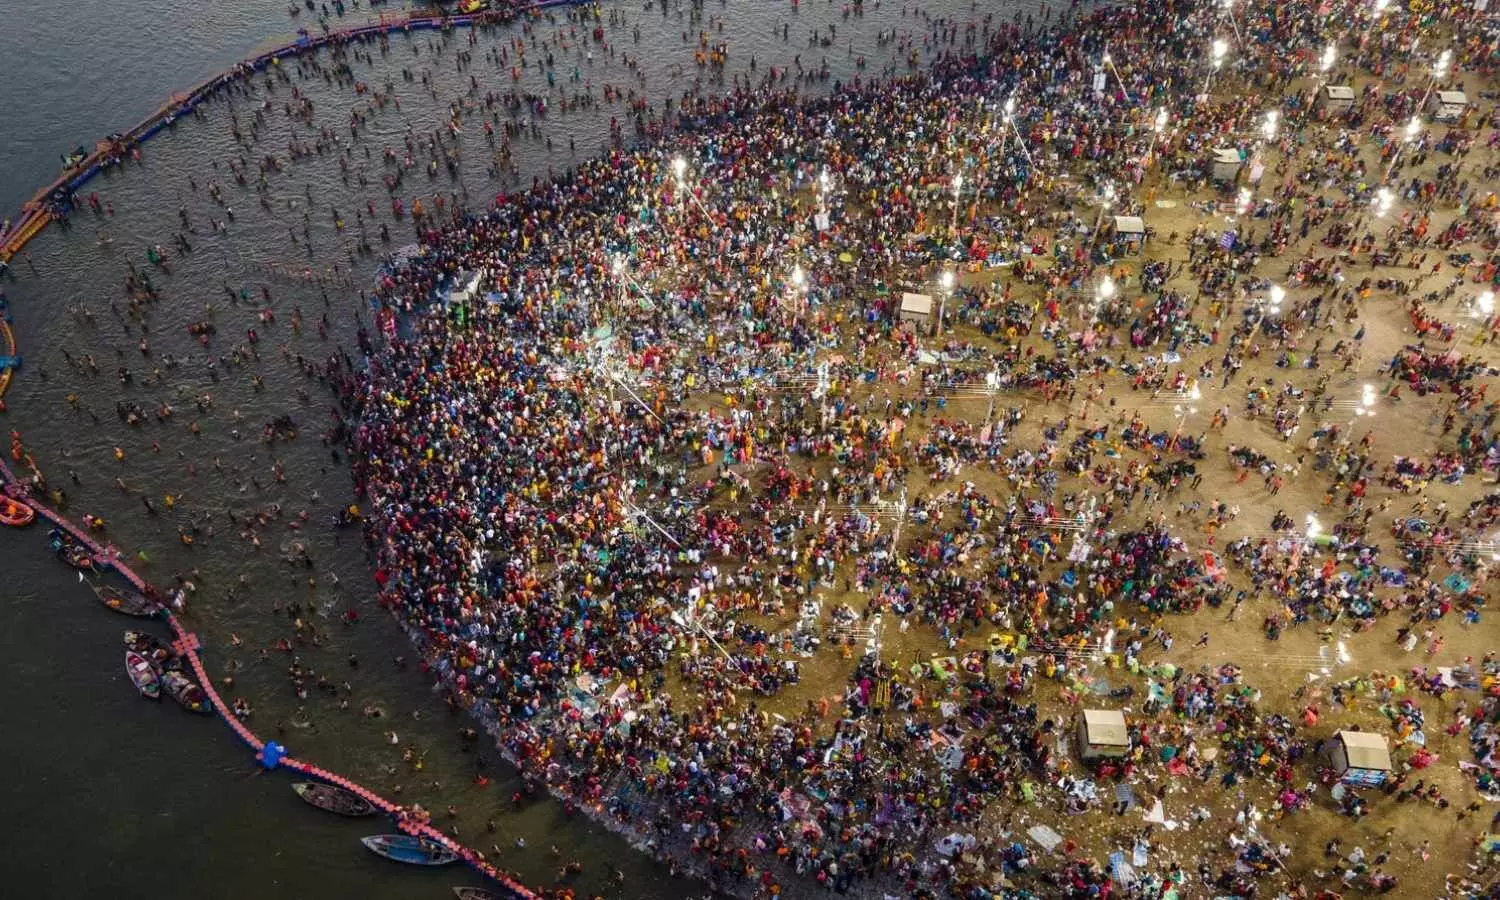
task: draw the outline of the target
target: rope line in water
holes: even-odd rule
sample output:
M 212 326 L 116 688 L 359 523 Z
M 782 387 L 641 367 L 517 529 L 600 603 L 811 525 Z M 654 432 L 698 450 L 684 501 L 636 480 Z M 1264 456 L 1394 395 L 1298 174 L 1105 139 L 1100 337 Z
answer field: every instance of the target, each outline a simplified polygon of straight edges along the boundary
M 482 859 L 477 852 L 454 840 L 429 824 L 415 820 L 399 806 L 351 780 L 311 763 L 285 755 L 275 765 L 347 790 L 370 802 L 377 809 L 393 817 L 402 832 L 444 847 L 472 869 L 500 884 L 514 900 L 539 900 L 538 895 L 510 878 Z M 145 592 L 149 584 L 123 562 L 117 547 L 100 544 L 69 519 L 32 497 L 4 460 L 0 460 L 0 478 L 4 484 L 4 493 L 29 506 L 41 517 L 49 521 L 89 548 L 96 567 L 114 571 L 139 591 Z M 218 715 L 261 760 L 267 745 L 242 722 L 218 693 L 201 659 L 199 641 L 170 610 L 162 609 L 163 615 L 174 636 L 172 647 L 186 660 Z
M 383 14 L 378 23 L 331 32 L 317 37 L 304 37 L 253 58 L 204 82 L 185 96 L 177 97 L 114 142 L 101 142 L 73 172 L 63 174 L 24 205 L 21 220 L 0 237 L 0 262 L 7 262 L 52 220 L 45 201 L 61 188 L 72 194 L 99 173 L 110 155 L 146 141 L 226 83 L 265 68 L 271 61 L 357 38 L 393 32 L 479 26 L 503 22 L 497 14 L 486 12 L 448 17 Z M 396 804 L 351 780 L 296 757 L 282 756 L 275 765 L 349 791 L 395 819 L 399 830 L 445 848 L 474 870 L 501 885 L 512 900 L 539 900 L 537 895 L 482 859 L 478 852 L 459 843 L 430 824 L 416 820 Z M 0 458 L 0 480 L 5 494 L 28 506 L 90 550 L 92 563 L 101 570 L 112 570 L 143 593 L 149 584 L 125 564 L 117 547 L 99 544 L 85 530 L 33 497 L 4 460 Z M 218 715 L 261 760 L 267 745 L 234 714 L 215 688 L 201 660 L 199 639 L 169 610 L 162 610 L 174 637 L 173 648 L 185 658 Z M 9 324 L 0 318 L 0 345 L 9 357 L 16 357 L 16 342 Z M 578 5 L 585 0 L 542 0 L 516 12 L 524 14 L 561 6 Z M 12 381 L 12 366 L 0 370 L 0 398 Z

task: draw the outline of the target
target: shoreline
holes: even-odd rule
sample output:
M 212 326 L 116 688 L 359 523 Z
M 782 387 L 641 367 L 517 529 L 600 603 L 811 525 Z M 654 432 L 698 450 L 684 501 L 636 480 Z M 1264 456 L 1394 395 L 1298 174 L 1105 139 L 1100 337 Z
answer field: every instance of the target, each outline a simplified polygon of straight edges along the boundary
M 581 796 L 573 786 L 591 773 L 588 769 L 569 765 L 565 756 L 555 755 L 552 762 L 543 766 L 535 760 L 535 750 L 556 751 L 567 736 L 550 727 L 571 707 L 566 694 L 558 694 L 555 701 L 544 705 L 539 716 L 508 727 L 490 712 L 490 698 L 480 697 L 466 703 L 463 686 L 457 682 L 458 670 L 438 655 L 439 665 L 426 665 L 435 648 L 454 636 L 426 632 L 420 623 L 409 621 L 407 606 L 382 604 L 404 632 L 403 639 L 422 656 L 424 676 L 434 676 L 449 699 L 489 735 L 508 764 L 540 786 L 545 786 L 554 800 L 563 803 L 570 816 L 575 810 L 612 832 L 626 838 L 637 852 L 684 868 L 717 891 L 747 898 L 759 893 L 754 878 L 716 878 L 708 866 L 709 855 L 675 852 L 683 849 L 680 831 L 670 830 L 668 847 L 656 846 L 652 823 L 658 814 L 671 810 L 671 795 L 636 788 L 640 775 L 622 767 L 614 770 L 593 800 Z M 783 897 L 810 897 L 828 892 L 801 875 L 779 882 Z M 848 894 L 855 896 L 879 896 L 885 877 L 866 875 L 855 882 Z M 378 543 L 370 539 L 370 528 L 364 529 L 365 560 L 372 576 L 383 568 Z M 730 848 L 745 846 L 759 824 L 752 816 L 744 826 L 738 826 L 724 844 Z M 773 861 L 762 866 L 763 855 L 751 855 L 750 860 L 762 871 L 768 868 L 780 875 L 790 875 L 790 867 Z M 623 821 L 613 805 L 615 800 L 647 809 Z M 352 434 L 363 422 L 352 413 L 340 389 L 345 419 L 354 423 L 346 449 L 354 449 Z M 669 132 L 667 140 L 713 129 L 713 123 L 702 127 L 684 126 Z M 1055 33 L 1071 39 L 1081 26 L 1075 21 L 1063 26 L 1055 25 Z M 981 55 L 973 65 L 981 72 L 993 64 Z M 373 593 L 361 588 L 360 595 L 367 599 L 384 593 L 383 584 Z M 10 371 L 0 373 L 0 396 L 9 379 Z M 366 486 L 355 481 L 357 496 L 367 499 Z M 660 147 L 662 139 L 645 142 L 648 148 Z M 539 9 L 552 5 L 574 5 L 565 1 L 538 5 Z M 6 245 L 20 232 L 13 231 L 4 236 Z M 742 118 L 752 118 L 757 110 L 742 111 Z M 25 240 L 45 229 L 44 221 Z M 375 349 L 370 354 L 378 360 L 384 349 Z M 916 77 L 932 78 L 930 70 Z M 490 23 L 462 23 L 476 27 Z M 813 101 L 801 100 L 799 109 Z M 446 21 L 430 27 L 445 28 Z M 709 116 L 708 121 L 714 123 L 719 116 Z M 830 99 L 836 102 L 840 95 L 835 93 Z M 599 766 L 601 773 L 611 767 Z M 179 631 L 174 621 L 174 635 Z

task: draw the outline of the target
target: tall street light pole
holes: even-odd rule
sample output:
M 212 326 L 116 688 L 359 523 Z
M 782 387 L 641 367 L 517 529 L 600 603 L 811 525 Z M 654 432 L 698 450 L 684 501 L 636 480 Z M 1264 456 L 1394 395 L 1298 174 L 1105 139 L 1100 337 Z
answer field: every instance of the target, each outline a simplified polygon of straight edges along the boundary
M 1382 182 L 1389 183 L 1402 151 L 1408 143 L 1414 142 L 1420 134 L 1422 124 L 1420 118 L 1414 115 L 1404 129 L 1403 139 L 1399 142 L 1383 175 Z
M 940 275 L 939 282 L 941 289 L 935 335 L 941 336 L 943 329 L 946 299 L 953 289 L 956 279 L 952 270 L 946 270 Z
M 1216 37 L 1211 44 L 1210 63 L 1210 69 L 1205 78 L 1203 94 L 1207 98 L 1212 77 L 1222 65 L 1228 51 L 1227 41 Z
M 1149 164 L 1152 158 L 1155 144 L 1163 135 L 1169 120 L 1169 114 L 1167 108 L 1159 108 L 1154 116 L 1152 133 L 1145 156 L 1142 161 L 1142 168 Z
M 950 224 L 950 229 L 956 233 L 956 222 L 960 204 L 961 191 L 964 181 L 963 173 L 956 173 L 953 177 L 953 205 L 952 220 Z
M 1105 214 L 1112 205 L 1115 198 L 1115 188 L 1112 183 L 1106 182 L 1101 190 L 1099 211 L 1090 238 L 1089 246 L 1090 254 L 1097 241 Z
M 1425 108 L 1430 97 L 1437 84 L 1447 75 L 1452 59 L 1452 51 L 1445 48 L 1434 63 L 1428 85 L 1417 110 L 1418 115 Z

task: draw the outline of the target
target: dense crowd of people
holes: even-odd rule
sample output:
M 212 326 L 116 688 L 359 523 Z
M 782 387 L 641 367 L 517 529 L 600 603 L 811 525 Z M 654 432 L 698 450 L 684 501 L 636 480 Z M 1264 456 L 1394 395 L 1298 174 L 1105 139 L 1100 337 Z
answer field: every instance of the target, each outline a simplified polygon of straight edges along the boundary
M 353 263 L 413 224 L 421 249 L 387 256 L 353 355 L 294 356 L 298 377 L 338 384 L 347 414 L 324 438 L 347 451 L 360 499 L 336 524 L 363 522 L 383 603 L 422 646 L 422 666 L 489 729 L 526 778 L 632 835 L 648 850 L 743 896 L 837 893 L 973 897 L 1336 896 L 1402 887 L 1406 851 L 1332 845 L 1311 861 L 1269 829 L 1318 805 L 1359 822 L 1384 798 L 1344 787 L 1320 750 L 1331 723 L 1373 709 L 1398 750 L 1389 801 L 1449 809 L 1428 743 L 1463 737 L 1465 791 L 1500 797 L 1496 656 L 1451 652 L 1485 613 L 1500 492 L 1439 500 L 1500 470 L 1496 401 L 1485 398 L 1495 328 L 1497 120 L 1486 94 L 1454 121 L 1400 137 L 1434 92 L 1492 76 L 1500 31 L 1474 6 L 1148 2 L 1071 15 L 912 17 L 912 32 L 885 35 L 913 64 L 829 84 L 838 28 L 813 31 L 807 60 L 723 79 L 724 23 L 689 3 L 701 76 L 678 100 L 649 104 L 638 59 L 626 84 L 584 83 L 593 55 L 630 58 L 623 13 L 589 7 L 532 18 L 485 50 L 476 31 L 429 40 L 427 50 L 483 84 L 545 72 L 546 94 L 469 84 L 444 125 L 371 151 L 399 93 L 357 75 L 393 45 L 384 35 L 222 79 L 238 155 L 215 172 L 291 216 L 290 245 L 326 264 L 306 206 L 269 188 L 295 162 L 336 155 L 344 184 L 389 191 L 390 210 L 330 208 L 334 229 L 360 233 L 347 269 L 277 271 L 276 277 L 349 287 Z M 550 179 L 516 180 L 511 144 L 542 143 L 545 114 L 624 103 L 602 154 Z M 158 244 L 110 308 L 142 354 L 116 345 L 115 382 L 161 385 L 185 362 L 153 351 L 147 319 L 171 270 Z M 1340 672 L 1273 697 L 1214 636 L 1248 604 L 1275 664 Z M 258 344 L 276 325 L 272 294 L 223 286 L 231 306 L 260 307 L 258 324 L 205 365 L 213 383 L 244 373 L 263 391 Z M 272 474 L 215 458 L 202 467 L 248 498 L 287 478 L 274 450 L 299 430 L 290 413 L 261 424 Z M 1074 742 L 1080 706 L 1128 706 L 1127 747 L 1105 760 L 1081 760 Z M 483 213 L 439 180 L 458 177 L 466 124 L 486 144 L 501 192 Z M 1341 637 L 1380 629 L 1411 667 L 1346 678 Z M 266 502 L 227 519 L 248 547 L 310 515 Z M 368 101 L 344 123 L 319 122 L 299 81 L 327 81 Z M 1441 431 L 1397 456 L 1364 417 L 1379 407 Z M 324 643 L 310 603 L 275 601 L 295 627 L 274 649 L 301 654 Z M 314 684 L 348 710 L 353 690 L 296 657 L 287 670 L 299 704 Z M 115 411 L 134 430 L 172 422 L 172 404 L 123 398 Z M 1446 880 L 1449 897 L 1498 896 L 1486 867 Z M 213 181 L 207 230 L 227 234 L 236 188 Z M 190 255 L 204 216 L 183 205 L 173 251 Z M 1277 655 L 1294 628 L 1328 645 L 1313 659 Z M 12 454 L 59 506 L 65 500 L 13 433 Z M 215 537 L 207 511 L 175 526 L 184 547 Z M 1086 824 L 1065 835 L 1027 828 L 1040 809 Z M 1188 224 L 1137 234 L 1110 227 L 1115 214 Z M 1330 109 L 1318 89 L 1339 79 L 1357 88 L 1349 110 Z M 293 541 L 282 561 L 311 588 L 312 555 Z M 299 128 L 284 148 L 267 146 L 278 106 Z M 1211 151 L 1241 148 L 1241 170 L 1225 184 Z M 217 332 L 206 307 L 187 332 L 206 350 Z M 183 490 L 141 500 L 148 517 L 172 512 Z M 90 380 L 102 371 L 92 351 L 65 359 Z M 1166 659 L 1212 647 L 1214 662 L 1191 668 Z M 909 316 L 907 293 L 932 293 L 933 309 Z M 401 76 L 440 96 L 416 64 Z M 1391 342 L 1383 317 L 1413 331 Z M 327 343 L 329 314 L 307 319 Z M 1357 400 L 1341 384 L 1368 377 Z M 303 705 L 288 725 L 313 727 Z
M 1232 786 L 1268 778 L 1279 817 L 1311 802 L 1293 767 L 1314 755 L 1317 734 L 1269 711 L 1233 665 L 1195 674 L 1150 659 L 1171 648 L 1176 617 L 1273 596 L 1266 637 L 1313 620 L 1365 628 L 1394 613 L 1432 624 L 1482 609 L 1487 552 L 1475 541 L 1494 517 L 1495 499 L 1477 500 L 1461 522 L 1418 508 L 1397 527 L 1399 562 L 1369 533 L 1374 489 L 1495 468 L 1494 413 L 1475 377 L 1491 372 L 1481 356 L 1415 343 L 1389 361 L 1386 395 L 1440 393 L 1460 434 L 1455 452 L 1381 464 L 1370 438 L 1331 424 L 1332 392 L 1294 383 L 1292 370 L 1360 363 L 1369 281 L 1354 285 L 1356 261 L 1410 252 L 1419 292 L 1428 251 L 1491 232 L 1495 196 L 1459 164 L 1495 123 L 1483 112 L 1421 138 L 1393 183 L 1408 211 L 1380 219 L 1377 172 L 1362 143 L 1420 110 L 1420 36 L 1440 19 L 1459 34 L 1456 69 L 1492 66 L 1495 31 L 1458 5 L 1405 14 L 1345 47 L 1344 69 L 1378 74 L 1339 123 L 1315 106 L 1317 60 L 1333 21 L 1304 6 L 1252 3 L 1230 13 L 1242 42 L 1201 92 L 1211 40 L 1230 31 L 1218 6 L 1157 2 L 1105 9 L 1065 25 L 1023 29 L 991 18 L 928 23 L 939 62 L 919 76 L 844 85 L 812 102 L 770 82 L 679 108 L 669 138 L 614 150 L 550 181 L 500 196 L 489 212 L 427 215 L 420 253 L 388 268 L 376 292 L 381 333 L 361 335 L 370 369 L 348 385 L 354 477 L 366 500 L 382 600 L 424 644 L 428 664 L 529 774 L 630 829 L 652 848 L 744 893 L 781 894 L 793 873 L 833 890 L 952 891 L 955 896 L 1159 896 L 1194 879 L 1220 893 L 1253 897 L 1291 852 L 1262 835 L 1245 794 L 1224 856 L 1144 868 L 1153 835 L 1132 835 L 1137 867 L 1075 855 L 1054 865 L 1018 839 L 941 847 L 943 835 L 1003 826 L 1009 806 L 1049 795 L 1071 813 L 1105 805 L 1099 785 L 1151 768 Z M 1233 469 L 1261 475 L 1271 496 L 1306 466 L 1329 484 L 1323 504 L 1337 524 L 1319 540 L 1279 512 L 1266 532 L 1216 548 L 1212 537 L 1239 509 L 1186 501 L 1209 465 L 1205 433 L 1157 430 L 1103 398 L 1113 387 L 1176 403 L 1267 353 L 1283 376 L 1249 381 L 1246 407 L 1215 413 L 1269 419 L 1274 437 L 1306 447 L 1294 467 L 1248 448 L 1230 448 Z M 1081 199 L 1114 196 L 1112 212 L 1145 212 L 1155 187 L 1115 193 L 1163 174 L 1192 183 L 1211 181 L 1205 150 L 1261 131 L 1267 109 L 1282 122 L 1254 144 L 1256 193 L 1236 227 L 1182 234 L 1188 261 L 1114 271 L 1128 244 L 1070 209 Z M 1049 680 L 1074 698 L 1095 678 L 1096 657 L 1144 677 L 1145 706 L 1124 759 L 1080 772 L 1065 745 L 1073 724 L 1041 713 L 1034 687 Z M 821 634 L 871 635 L 848 681 L 799 709 L 777 709 Z M 880 652 L 879 626 L 930 629 L 952 662 L 906 670 Z M 936 282 L 948 266 L 963 272 L 940 307 L 937 340 L 902 319 L 902 288 Z M 1335 886 L 1390 891 L 1396 876 L 1342 856 Z M 1484 777 L 1494 781 L 1490 701 L 1471 717 Z M 1166 527 L 1170 506 L 1208 535 L 1202 547 Z M 1265 299 L 1285 256 L 1292 309 Z M 1012 402 L 1024 390 L 1067 405 L 1050 416 Z M 1320 888 L 1308 875 L 1276 882 L 1287 896 L 1313 896 Z M 1459 213 L 1433 240 L 1430 209 L 1441 199 Z M 980 421 L 949 408 L 987 394 L 992 413 Z M 1013 267 L 993 283 L 981 273 L 998 262 Z

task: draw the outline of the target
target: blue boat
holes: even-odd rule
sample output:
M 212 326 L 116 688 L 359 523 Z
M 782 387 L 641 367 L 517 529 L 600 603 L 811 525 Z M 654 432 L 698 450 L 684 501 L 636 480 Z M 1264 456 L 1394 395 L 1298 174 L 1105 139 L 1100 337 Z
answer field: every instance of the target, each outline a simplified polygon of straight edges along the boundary
M 415 865 L 436 866 L 449 864 L 457 861 L 457 855 L 442 845 L 433 841 L 406 835 L 380 835 L 361 838 L 364 845 L 373 852 L 391 860 Z

